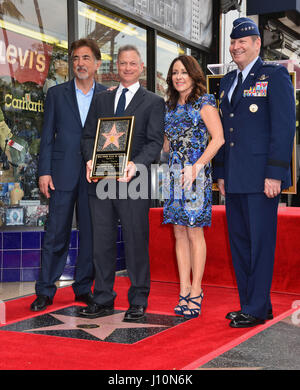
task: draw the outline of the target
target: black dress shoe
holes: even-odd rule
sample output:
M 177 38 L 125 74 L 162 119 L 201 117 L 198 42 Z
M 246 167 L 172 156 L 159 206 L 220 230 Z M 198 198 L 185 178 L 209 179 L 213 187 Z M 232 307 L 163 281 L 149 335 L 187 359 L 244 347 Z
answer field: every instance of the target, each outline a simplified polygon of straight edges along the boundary
M 83 302 L 87 304 L 88 306 L 91 303 L 93 303 L 93 296 L 91 292 L 88 293 L 79 295 L 75 295 L 75 301 Z
M 238 316 L 231 321 L 229 325 L 234 328 L 244 328 L 253 327 L 265 323 L 265 320 L 256 317 L 250 316 L 252 315 L 246 314 L 241 312 Z
M 123 321 L 129 321 L 127 322 L 139 320 L 145 316 L 145 312 L 146 308 L 144 306 L 140 305 L 131 305 L 127 311 L 126 312 Z
M 241 309 L 240 311 L 234 311 L 227 313 L 228 314 L 224 317 L 227 319 L 232 320 L 236 318 L 236 317 L 242 313 Z M 273 315 L 272 310 L 269 310 L 267 314 L 267 320 L 269 320 L 273 319 Z
M 49 304 L 50 306 L 53 302 L 53 301 L 50 297 L 43 295 L 37 295 L 37 297 L 31 305 L 30 308 L 33 311 L 41 311 L 46 309 Z
M 82 316 L 89 318 L 94 318 L 106 316 L 113 314 L 114 310 L 114 305 L 99 305 L 95 303 L 90 303 L 88 306 L 83 308 L 79 310 L 79 314 Z

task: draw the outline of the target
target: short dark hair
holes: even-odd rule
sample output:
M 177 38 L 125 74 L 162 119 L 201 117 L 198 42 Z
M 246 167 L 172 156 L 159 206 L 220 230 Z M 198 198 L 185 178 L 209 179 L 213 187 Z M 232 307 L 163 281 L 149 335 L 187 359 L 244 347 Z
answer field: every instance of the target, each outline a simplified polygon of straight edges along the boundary
M 167 95 L 167 104 L 170 109 L 175 109 L 179 96 L 178 91 L 174 88 L 172 78 L 173 66 L 177 61 L 181 61 L 190 77 L 193 79 L 194 85 L 193 89 L 190 94 L 186 99 L 186 103 L 191 103 L 195 102 L 198 98 L 207 92 L 205 76 L 203 71 L 197 60 L 193 56 L 185 55 L 180 55 L 173 60 L 171 64 L 168 72 L 166 81 L 168 86 Z
M 82 38 L 82 39 L 77 40 L 72 43 L 69 49 L 69 56 L 72 57 L 74 51 L 79 48 L 84 47 L 89 47 L 93 53 L 95 58 L 97 61 L 101 60 L 101 52 L 95 40 L 86 38 Z

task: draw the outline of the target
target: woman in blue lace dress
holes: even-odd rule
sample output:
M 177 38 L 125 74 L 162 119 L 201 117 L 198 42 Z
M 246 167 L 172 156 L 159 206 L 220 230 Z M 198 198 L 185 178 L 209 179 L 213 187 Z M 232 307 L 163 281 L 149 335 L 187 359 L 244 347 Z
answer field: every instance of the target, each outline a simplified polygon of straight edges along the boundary
M 172 61 L 167 77 L 168 89 L 167 108 L 165 122 L 165 134 L 164 151 L 169 153 L 169 168 L 164 180 L 164 224 L 173 224 L 176 243 L 176 252 L 180 281 L 179 303 L 174 310 L 176 314 L 182 315 L 186 318 L 195 318 L 200 314 L 203 295 L 203 290 L 201 284 L 204 271 L 206 256 L 206 245 L 203 230 L 203 226 L 210 226 L 211 222 L 212 193 L 211 160 L 224 142 L 223 131 L 214 96 L 206 93 L 205 77 L 201 68 L 193 56 L 182 55 Z

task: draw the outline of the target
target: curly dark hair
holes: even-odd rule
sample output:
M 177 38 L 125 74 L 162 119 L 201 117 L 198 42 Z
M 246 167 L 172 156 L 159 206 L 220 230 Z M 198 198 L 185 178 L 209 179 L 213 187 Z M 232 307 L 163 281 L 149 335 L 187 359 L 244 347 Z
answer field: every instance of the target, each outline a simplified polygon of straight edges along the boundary
M 167 104 L 168 108 L 173 110 L 176 106 L 179 98 L 179 92 L 174 88 L 172 78 L 173 66 L 177 61 L 181 61 L 190 77 L 194 80 L 194 86 L 191 92 L 186 99 L 186 103 L 191 103 L 195 102 L 198 98 L 207 92 L 205 77 L 204 73 L 201 67 L 197 61 L 193 56 L 185 55 L 180 55 L 173 60 L 170 66 L 167 77 L 167 82 L 168 86 L 167 93 Z

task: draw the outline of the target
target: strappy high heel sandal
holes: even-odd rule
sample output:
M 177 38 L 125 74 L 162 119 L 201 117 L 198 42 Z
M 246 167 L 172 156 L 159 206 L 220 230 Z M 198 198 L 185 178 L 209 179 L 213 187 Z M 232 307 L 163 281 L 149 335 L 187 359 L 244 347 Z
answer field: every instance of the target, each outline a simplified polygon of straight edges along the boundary
M 204 296 L 203 289 L 201 293 L 199 296 L 189 298 L 189 302 L 193 303 L 195 305 L 199 307 L 197 308 L 192 308 L 186 307 L 186 308 L 183 312 L 183 314 L 184 318 L 189 319 L 195 318 L 199 316 L 201 312 L 201 308 L 202 302 Z M 199 303 L 194 300 L 199 298 L 201 298 L 201 300 Z
M 179 295 L 179 301 L 178 305 L 174 308 L 174 311 L 176 315 L 183 315 L 183 312 L 188 308 L 187 306 L 190 294 L 189 294 L 185 296 Z M 181 300 L 186 302 L 186 304 L 180 305 Z

